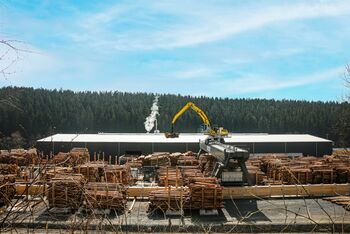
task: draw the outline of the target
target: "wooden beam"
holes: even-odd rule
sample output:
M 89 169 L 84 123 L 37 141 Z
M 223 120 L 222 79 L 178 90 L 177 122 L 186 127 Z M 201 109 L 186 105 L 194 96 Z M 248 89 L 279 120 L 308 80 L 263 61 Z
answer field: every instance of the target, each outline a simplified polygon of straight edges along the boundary
M 345 184 L 319 184 L 297 185 L 282 185 L 260 186 L 252 186 L 230 187 L 224 187 L 223 191 L 223 195 L 224 199 L 238 199 L 261 198 L 281 197 L 286 196 L 304 196 L 308 197 L 317 196 L 327 196 L 346 195 L 350 195 L 350 184 L 349 183 Z M 29 193 L 23 192 L 27 189 L 25 184 L 16 184 L 17 195 L 27 195 L 38 195 L 46 193 L 47 189 L 47 185 L 33 185 L 28 187 L 27 192 Z M 128 188 L 128 196 L 134 198 L 147 198 L 150 192 L 156 190 L 164 190 L 164 187 L 140 187 L 132 186 Z

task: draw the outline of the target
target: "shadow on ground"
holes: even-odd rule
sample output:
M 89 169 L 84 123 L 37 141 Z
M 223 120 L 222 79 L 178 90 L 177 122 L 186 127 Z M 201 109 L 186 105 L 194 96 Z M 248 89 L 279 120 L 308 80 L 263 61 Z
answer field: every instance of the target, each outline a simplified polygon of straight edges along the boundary
M 225 200 L 225 207 L 230 216 L 233 217 L 242 222 L 250 222 L 263 221 L 267 221 L 271 222 L 271 220 L 262 212 L 258 209 L 257 202 L 256 200 Z

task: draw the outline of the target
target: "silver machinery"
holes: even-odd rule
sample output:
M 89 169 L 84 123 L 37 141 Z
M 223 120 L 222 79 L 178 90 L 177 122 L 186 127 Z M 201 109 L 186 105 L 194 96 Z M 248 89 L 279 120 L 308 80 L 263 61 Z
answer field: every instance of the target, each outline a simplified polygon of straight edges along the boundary
M 249 153 L 247 150 L 233 146 L 225 144 L 223 138 L 208 138 L 205 140 L 199 142 L 200 146 L 200 153 L 205 152 L 209 153 L 215 157 L 217 161 L 212 172 L 211 176 L 216 177 L 220 180 L 222 185 L 239 185 L 246 184 L 251 185 L 248 172 L 245 163 L 249 157 Z

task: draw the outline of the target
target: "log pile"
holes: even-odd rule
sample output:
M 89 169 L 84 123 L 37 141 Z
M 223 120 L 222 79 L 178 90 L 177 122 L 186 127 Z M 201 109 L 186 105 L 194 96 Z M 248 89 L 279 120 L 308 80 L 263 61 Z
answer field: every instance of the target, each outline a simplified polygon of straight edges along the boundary
M 251 165 L 247 165 L 248 175 L 249 173 L 250 181 L 255 185 L 262 185 L 266 177 L 264 172 L 262 172 L 260 168 L 256 166 Z
M 336 204 L 341 206 L 348 211 L 350 211 L 350 196 L 337 196 L 333 197 L 327 197 L 322 199 Z
M 184 185 L 188 185 L 190 184 L 190 180 L 196 178 L 203 178 L 204 176 L 202 172 L 200 170 L 198 166 L 183 166 L 185 167 L 181 167 L 182 177 L 183 177 Z
M 70 151 L 70 155 L 72 159 L 72 161 L 76 164 L 81 164 L 85 162 L 90 161 L 90 156 L 89 152 L 87 148 L 74 148 Z
M 80 165 L 79 165 L 74 168 L 75 173 L 82 174 L 88 182 L 97 182 L 101 181 L 101 177 L 104 177 L 104 168 L 106 165 L 107 164 L 103 161 L 93 161 Z
M 69 167 L 53 167 L 55 168 L 50 168 L 45 171 L 43 177 L 45 181 L 49 182 L 51 179 L 60 174 L 68 174 L 73 173 L 73 169 Z
M 307 157 L 299 157 L 292 159 L 284 155 L 272 155 L 248 160 L 246 164 L 248 169 L 252 168 L 255 170 L 249 170 L 250 174 L 257 169 L 252 167 L 260 165 L 260 170 L 266 173 L 266 177 L 263 181 L 264 184 L 316 184 L 323 183 L 327 184 L 332 183 L 346 183 L 350 182 L 350 156 L 344 155 L 339 155 L 329 155 L 319 158 L 309 156 Z
M 116 183 L 120 183 L 124 185 L 128 185 L 132 183 L 133 179 L 131 173 L 130 167 L 127 165 L 105 165 L 103 173 L 104 177 L 104 181 L 109 182 Z
M 11 202 L 16 193 L 15 183 L 15 179 L 16 175 L 0 175 L 0 204 L 2 204 L 9 205 Z
M 83 192 L 85 181 L 84 176 L 80 174 L 68 174 L 66 175 L 60 174 L 51 179 L 48 185 L 48 196 L 49 206 L 51 207 L 66 208 L 77 209 L 81 206 L 83 199 Z
M 11 164 L 16 164 L 19 166 L 27 166 L 29 165 L 38 163 L 39 159 L 37 152 L 35 148 L 34 148 L 26 150 L 22 149 L 13 149 L 9 152 L 5 150 L 1 150 L 0 155 L 0 163 Z
M 158 170 L 158 177 L 159 183 L 157 183 L 161 186 L 182 186 L 183 184 L 183 180 L 181 172 L 179 168 L 178 167 L 174 168 L 164 167 L 160 167 Z
M 217 178 L 203 177 L 197 177 L 192 179 L 191 177 L 189 187 L 191 200 L 190 205 L 190 209 L 217 209 L 223 207 L 223 192 L 222 194 L 223 188 L 219 184 Z
M 178 160 L 181 155 L 182 157 L 182 153 L 178 152 L 176 152 L 169 155 L 169 156 L 171 164 L 172 167 L 173 165 L 173 167 L 178 165 Z
M 185 209 L 188 209 L 190 206 L 190 193 L 188 188 L 186 187 L 180 187 L 176 188 L 172 187 L 169 187 L 163 190 L 159 190 L 151 191 L 149 194 L 149 200 L 150 202 L 148 211 L 152 211 L 158 209 L 160 209 L 165 212 L 167 210 L 173 210 L 177 211 Z
M 121 212 L 125 210 L 127 201 L 127 190 L 123 185 L 114 183 L 92 183 L 90 182 L 84 186 L 84 191 L 85 207 L 91 209 L 113 209 L 117 211 L 117 212 Z
M 210 154 L 201 154 L 199 157 L 199 162 L 200 168 L 203 173 L 205 177 L 211 176 L 212 173 L 214 169 L 215 165 L 217 161 L 215 157 Z
M 90 155 L 87 149 L 85 148 L 74 148 L 68 153 L 60 152 L 53 157 L 52 162 L 53 163 L 57 165 L 64 166 L 73 166 L 77 165 L 82 164 L 85 162 L 88 162 L 90 158 Z
M 199 165 L 199 160 L 195 157 L 197 156 L 191 155 L 187 155 L 186 154 L 179 156 L 179 157 L 177 161 L 178 165 L 181 166 L 194 166 Z
M 12 174 L 16 175 L 20 175 L 20 168 L 15 164 L 0 164 L 0 174 L 3 175 Z
M 132 155 L 123 155 L 119 157 L 119 164 L 122 165 L 128 164 L 130 167 L 134 167 L 138 168 L 142 167 L 145 156 L 141 155 L 142 156 Z
M 151 166 L 162 167 L 170 166 L 171 164 L 169 156 L 170 156 L 170 153 L 166 152 L 158 152 L 149 155 L 145 157 L 143 162 L 143 166 Z

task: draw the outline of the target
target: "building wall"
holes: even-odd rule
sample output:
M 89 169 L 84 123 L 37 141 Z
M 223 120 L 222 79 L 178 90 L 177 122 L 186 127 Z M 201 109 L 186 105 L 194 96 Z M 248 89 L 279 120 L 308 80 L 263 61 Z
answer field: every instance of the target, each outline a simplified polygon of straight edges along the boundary
M 81 142 L 37 142 L 36 147 L 45 154 L 50 154 L 50 152 L 58 153 L 59 152 L 67 152 L 74 147 L 87 147 L 92 155 L 96 152 L 102 154 L 103 152 L 105 156 L 119 156 L 127 153 L 132 154 L 149 154 L 153 152 L 185 152 L 190 150 L 194 152 L 199 152 L 199 143 L 123 143 L 113 143 L 101 142 L 103 143 L 91 142 L 87 143 Z M 249 143 L 231 144 L 246 149 L 251 153 L 301 153 L 305 155 L 321 156 L 332 153 L 332 142 L 301 142 L 271 143 L 268 142 L 264 143 Z

